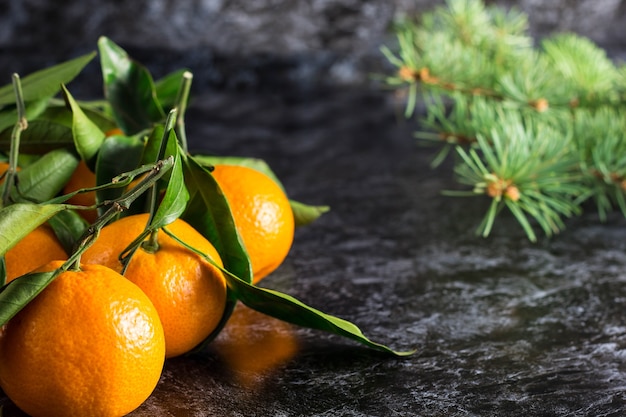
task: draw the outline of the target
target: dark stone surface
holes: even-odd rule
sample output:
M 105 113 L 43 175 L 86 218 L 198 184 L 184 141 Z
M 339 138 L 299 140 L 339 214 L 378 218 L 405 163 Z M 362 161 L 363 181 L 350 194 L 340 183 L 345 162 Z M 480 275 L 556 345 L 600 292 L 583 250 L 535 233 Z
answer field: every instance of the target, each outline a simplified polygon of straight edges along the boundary
M 287 93 L 259 96 L 210 94 L 197 100 L 189 124 L 198 151 L 264 157 L 273 165 L 293 197 L 307 202 L 331 205 L 333 210 L 313 225 L 299 231 L 288 261 L 263 284 L 296 296 L 314 306 L 356 322 L 373 339 L 400 349 L 418 348 L 417 355 L 407 359 L 386 358 L 337 337 L 299 329 L 292 330 L 299 347 L 295 356 L 271 371 L 260 373 L 232 370 L 222 356 L 229 346 L 229 333 L 205 355 L 170 361 L 156 394 L 136 415 L 400 416 L 487 415 L 497 416 L 620 415 L 626 411 L 624 354 L 626 346 L 626 221 L 618 216 L 601 226 L 593 213 L 572 220 L 563 235 L 531 245 L 511 218 L 500 218 L 496 232 L 490 239 L 475 238 L 474 229 L 487 204 L 481 199 L 459 200 L 439 195 L 442 189 L 453 187 L 447 167 L 434 171 L 427 167 L 432 151 L 416 147 L 409 137 L 413 127 L 398 120 L 394 101 L 384 92 L 345 89 L 299 96 Z M 253 350 L 263 351 L 261 342 L 250 352 L 250 361 L 259 360 Z M 266 323 L 258 328 L 268 332 Z
M 398 349 L 418 349 L 414 356 L 403 359 L 390 358 L 338 337 L 293 327 L 244 311 L 204 353 L 168 361 L 161 381 L 152 397 L 133 416 L 536 416 L 617 416 L 626 414 L 626 221 L 617 214 L 601 225 L 591 207 L 585 215 L 568 221 L 565 233 L 530 244 L 512 217 L 499 217 L 493 235 L 486 240 L 473 234 L 489 202 L 479 199 L 457 199 L 440 195 L 441 190 L 456 187 L 448 166 L 433 170 L 427 166 L 435 150 L 416 146 L 410 133 L 418 127 L 402 119 L 402 104 L 389 92 L 365 83 L 354 67 L 338 67 L 342 50 L 356 44 L 333 39 L 330 49 L 288 49 L 280 56 L 226 47 L 227 52 L 190 44 L 178 51 L 161 50 L 159 44 L 144 44 L 139 34 L 153 26 L 117 27 L 132 52 L 158 74 L 187 65 L 194 71 L 194 96 L 186 122 L 192 148 L 203 153 L 262 157 L 270 163 L 294 199 L 313 204 L 329 204 L 333 209 L 313 225 L 298 230 L 289 258 L 263 285 L 286 292 L 321 310 L 353 321 L 372 339 Z M 68 38 L 58 38 L 59 48 L 33 55 L 33 39 L 18 39 L 13 26 L 0 25 L 0 41 L 8 59 L 0 64 L 3 75 L 18 69 L 36 69 L 81 50 Z M 520 7 L 536 10 L 547 26 L 565 24 L 562 15 L 539 12 L 554 9 L 572 16 L 569 25 L 577 26 L 577 16 L 601 14 L 615 9 L 614 20 L 623 22 L 623 1 L 601 2 L 519 2 Z M 45 9 L 46 2 L 31 0 L 0 5 L 4 23 L 8 12 L 19 17 Z M 90 15 L 93 32 L 112 15 L 92 13 L 93 2 L 83 1 L 84 10 L 62 16 L 68 21 Z M 71 89 L 87 95 L 101 92 L 91 68 Z M 339 68 L 348 68 L 348 80 L 361 80 L 356 84 L 329 76 Z M 3 397 L 4 417 L 21 416 Z M 227 7 L 238 2 L 207 2 L 204 7 Z M 296 2 L 301 7 L 343 2 Z M 366 49 L 378 48 L 378 36 L 368 40 Z M 398 9 L 415 7 L 411 2 L 397 1 Z M 127 7 L 147 7 L 145 2 L 127 2 Z M 56 37 L 70 37 L 69 32 L 58 31 Z M 604 25 L 620 35 L 619 26 Z M 380 36 L 381 27 L 372 28 Z
M 355 89 L 335 89 L 310 92 L 256 92 L 208 91 L 197 96 L 189 112 L 187 127 L 192 146 L 198 152 L 228 155 L 247 155 L 265 158 L 281 178 L 293 199 L 316 204 L 329 204 L 333 209 L 315 224 L 298 230 L 292 252 L 278 271 L 262 282 L 265 286 L 281 290 L 327 312 L 356 322 L 370 338 L 398 349 L 418 349 L 414 356 L 399 360 L 378 354 L 347 340 L 315 331 L 295 328 L 257 315 L 240 315 L 204 353 L 168 360 L 161 382 L 150 399 L 131 415 L 138 416 L 613 416 L 626 414 L 626 367 L 626 221 L 617 215 L 600 225 L 593 211 L 567 222 L 568 229 L 557 237 L 530 244 L 512 218 L 505 216 L 498 220 L 494 234 L 486 240 L 473 235 L 487 202 L 480 199 L 456 199 L 440 195 L 442 189 L 454 187 L 448 167 L 431 170 L 427 165 L 434 151 L 416 146 L 409 133 L 417 127 L 402 121 L 397 104 L 387 91 Z M 19 416 L 12 405 L 6 405 L 3 416 Z

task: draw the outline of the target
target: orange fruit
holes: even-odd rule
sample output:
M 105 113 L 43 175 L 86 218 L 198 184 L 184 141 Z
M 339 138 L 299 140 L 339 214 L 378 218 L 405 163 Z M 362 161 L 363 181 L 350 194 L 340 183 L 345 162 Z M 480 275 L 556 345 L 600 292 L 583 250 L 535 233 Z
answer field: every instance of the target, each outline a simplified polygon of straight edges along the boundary
M 63 195 L 82 189 L 95 187 L 97 183 L 96 174 L 86 165 L 85 161 L 81 160 L 74 172 L 62 190 Z M 79 193 L 67 200 L 68 204 L 84 206 L 92 206 L 96 204 L 96 191 L 90 191 L 83 193 Z M 97 219 L 98 216 L 96 208 L 91 210 L 78 210 L 78 214 L 91 224 Z M 122 135 L 123 131 L 118 128 L 114 128 L 105 132 L 105 136 Z
M 18 277 L 32 271 L 37 268 L 51 261 L 67 259 L 67 253 L 54 233 L 51 227 L 45 224 L 38 227 L 28 234 L 14 246 L 5 253 L 6 280 L 9 282 Z
M 27 273 L 51 261 L 67 259 L 67 253 L 54 233 L 52 228 L 46 225 L 42 225 L 35 229 L 14 246 L 5 253 L 6 281 L 7 283 L 18 277 Z M 0 175 L 4 174 L 10 165 L 6 162 L 0 162 Z M 2 177 L 0 184 L 5 180 Z
M 1 163 L 0 161 L 0 176 L 1 176 L 7 171 L 9 167 L 9 163 L 7 162 L 2 161 Z M 4 183 L 4 176 L 1 180 L 0 178 L 0 185 L 3 181 Z
M 96 185 L 96 176 L 94 172 L 93 173 L 82 159 L 61 192 L 64 194 L 68 194 L 81 189 L 95 187 Z M 88 191 L 90 192 L 80 193 L 68 199 L 66 203 L 70 204 L 84 206 L 92 206 L 96 204 L 96 191 Z M 78 210 L 77 212 L 86 220 L 91 224 L 97 219 L 97 209 L 91 209 L 89 210 Z
M 10 165 L 8 162 L 6 162 L 2 161 L 1 163 L 0 161 L 0 185 L 4 183 L 5 177 L 4 175 L 8 169 Z M 20 171 L 20 167 L 16 167 L 17 172 L 18 171 Z
M 243 166 L 217 164 L 212 172 L 230 205 L 236 227 L 243 241 L 251 261 L 253 272 L 253 282 L 256 283 L 275 270 L 285 259 L 291 247 L 294 236 L 294 217 L 288 198 L 280 186 L 267 175 L 257 170 Z
M 109 417 L 126 415 L 144 402 L 152 392 L 159 381 L 165 358 L 165 345 L 162 327 L 156 309 L 144 293 L 136 286 L 111 269 L 97 265 L 83 265 L 80 270 L 63 272 L 32 301 L 6 324 L 0 331 L 0 385 L 8 397 L 20 408 L 33 417 L 101 416 Z M 60 266 L 62 262 L 52 262 L 41 268 L 41 271 L 52 271 Z
M 158 249 L 152 254 L 140 247 L 133 256 L 125 272 L 125 277 L 139 286 L 153 302 L 159 314 L 164 328 L 166 344 L 166 357 L 173 357 L 188 352 L 202 342 L 219 324 L 226 306 L 226 283 L 221 271 L 197 254 L 181 245 L 162 231 L 158 231 Z M 104 227 L 95 243 L 83 253 L 81 259 L 84 263 L 104 265 L 121 272 L 122 266 L 118 258 L 124 249 L 143 231 L 148 220 L 148 214 L 138 214 L 123 218 Z M 213 245 L 191 226 L 179 218 L 166 228 L 187 244 L 207 255 L 218 265 L 222 265 L 221 259 Z
M 124 135 L 124 132 L 119 128 L 114 128 L 109 130 L 108 129 L 105 133 L 106 138 L 107 137 L 115 135 Z

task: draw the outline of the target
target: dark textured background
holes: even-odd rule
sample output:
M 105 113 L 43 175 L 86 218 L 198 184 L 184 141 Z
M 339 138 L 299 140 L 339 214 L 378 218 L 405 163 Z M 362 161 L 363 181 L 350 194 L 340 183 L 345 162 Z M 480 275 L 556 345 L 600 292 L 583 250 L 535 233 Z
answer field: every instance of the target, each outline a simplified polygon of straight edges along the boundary
M 94 49 L 99 35 L 106 35 L 127 48 L 151 48 L 154 54 L 166 59 L 166 51 L 175 50 L 183 54 L 179 61 L 192 67 L 197 76 L 211 85 L 245 86 L 265 83 L 268 71 L 300 83 L 319 81 L 345 84 L 366 82 L 371 71 L 381 69 L 380 44 L 393 41 L 389 35 L 389 26 L 393 19 L 401 15 L 418 13 L 444 1 L 410 0 L 155 0 L 114 1 L 84 0 L 69 0 L 61 2 L 46 0 L 5 0 L 0 5 L 0 51 L 6 57 L 0 64 L 0 75 L 7 78 L 11 71 L 28 71 Z M 530 15 L 531 32 L 539 38 L 554 31 L 572 30 L 587 36 L 614 51 L 621 51 L 626 44 L 626 0 L 498 0 L 487 2 L 509 6 L 513 4 Z M 11 57 L 18 58 L 17 62 L 11 62 Z

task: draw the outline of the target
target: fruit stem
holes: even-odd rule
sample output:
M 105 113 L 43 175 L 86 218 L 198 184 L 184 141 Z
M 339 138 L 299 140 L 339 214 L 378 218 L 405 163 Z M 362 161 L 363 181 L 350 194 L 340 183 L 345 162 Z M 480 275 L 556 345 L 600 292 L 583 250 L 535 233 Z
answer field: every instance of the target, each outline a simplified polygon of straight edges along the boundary
M 194 75 L 189 71 L 185 71 L 182 76 L 181 85 L 175 102 L 176 104 L 175 109 L 178 109 L 177 123 L 177 127 L 176 131 L 179 143 L 185 154 L 188 149 L 184 118 L 190 93 L 191 84 Z
M 158 239 L 158 235 L 159 229 L 154 229 L 150 234 L 148 240 L 143 241 L 141 244 L 141 248 L 147 252 L 151 254 L 153 254 L 157 252 L 159 248 Z
M 26 130 L 29 125 L 25 116 L 25 104 L 19 75 L 15 72 L 12 77 L 12 82 L 16 98 L 17 116 L 17 121 L 12 131 L 11 137 L 9 159 L 9 167 L 6 172 L 6 176 L 2 191 L 2 203 L 4 207 L 10 203 L 10 197 L 13 187 L 17 182 L 17 170 L 20 142 L 22 131 Z
M 134 200 L 138 198 L 148 187 L 152 187 L 157 180 L 160 179 L 173 165 L 175 159 L 171 156 L 165 159 L 157 161 L 154 166 L 140 182 L 139 184 L 126 192 L 122 196 L 115 200 L 105 202 L 104 204 L 110 206 L 92 225 L 88 227 L 79 240 L 74 251 L 66 263 L 68 269 L 79 269 L 81 255 L 98 237 L 102 228 L 116 217 L 120 213 L 129 208 Z
M 148 190 L 148 208 L 149 218 L 143 233 L 130 243 L 120 255 L 119 259 L 122 265 L 122 274 L 124 274 L 136 250 L 140 247 L 152 253 L 158 250 L 157 236 L 154 230 L 151 230 L 151 226 L 157 207 L 157 198 L 156 181 L 153 181 Z M 164 125 L 164 131 L 162 136 L 156 161 L 156 163 L 164 159 L 170 135 L 175 126 L 178 111 L 176 107 L 169 112 Z M 173 155 L 168 158 L 173 164 Z M 149 233 L 150 238 L 148 241 L 144 241 Z M 145 179 L 136 188 L 144 183 Z

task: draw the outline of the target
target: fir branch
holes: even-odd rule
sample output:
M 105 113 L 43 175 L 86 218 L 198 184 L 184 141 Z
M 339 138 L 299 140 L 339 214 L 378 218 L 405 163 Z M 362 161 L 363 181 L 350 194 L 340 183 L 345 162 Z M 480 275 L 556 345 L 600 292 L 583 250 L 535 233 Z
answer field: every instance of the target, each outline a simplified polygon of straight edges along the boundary
M 573 95 L 572 100 L 578 100 L 580 105 L 588 105 L 600 102 L 610 103 L 616 100 L 614 89 L 618 78 L 618 70 L 612 61 L 608 59 L 605 52 L 592 43 L 589 39 L 572 34 L 560 34 L 543 41 L 542 45 L 545 57 L 549 60 L 550 64 L 557 76 L 563 79 Z
M 548 236 L 559 232 L 563 227 L 562 218 L 580 213 L 580 204 L 588 193 L 587 188 L 580 182 L 581 174 L 575 157 L 570 152 L 568 147 L 561 146 L 568 138 L 555 139 L 560 134 L 544 126 L 530 127 L 515 113 L 501 115 L 505 122 L 493 129 L 489 139 L 482 135 L 477 135 L 477 148 L 468 150 L 458 147 L 457 151 L 465 163 L 456 166 L 455 172 L 459 177 L 459 182 L 473 187 L 474 194 L 487 196 L 494 200 L 478 231 L 484 236 L 488 236 L 497 213 L 506 207 L 513 213 L 525 230 L 530 240 L 537 240 L 526 217 L 531 216 Z
M 418 115 L 425 130 L 414 134 L 418 139 L 444 144 L 432 163 L 438 166 L 454 148 L 460 157 L 455 166 L 458 182 L 471 187 L 471 191 L 446 192 L 452 195 L 484 195 L 493 200 L 478 230 L 484 236 L 489 235 L 498 214 L 505 208 L 512 213 L 531 240 L 536 240 L 533 223 L 549 236 L 563 229 L 565 218 L 581 213 L 581 204 L 589 199 L 595 201 L 601 221 L 611 211 L 618 208 L 626 215 L 626 65 L 618 66 L 608 58 L 605 52 L 587 39 L 573 34 L 562 34 L 546 39 L 536 49 L 527 31 L 527 16 L 517 11 L 488 7 L 478 0 L 448 0 L 445 7 L 439 7 L 415 20 L 405 19 L 396 26 L 399 51 L 383 48 L 383 52 L 397 72 L 387 78 L 387 83 L 396 88 L 408 87 L 407 118 L 414 113 L 419 95 L 424 101 L 425 114 Z
M 585 175 L 585 181 L 593 191 L 593 195 L 601 220 L 605 220 L 608 213 L 618 207 L 626 217 L 626 206 L 624 202 L 624 195 L 626 191 L 626 117 L 616 109 L 604 107 L 593 111 L 580 111 L 576 113 L 574 123 L 574 133 L 581 166 Z

